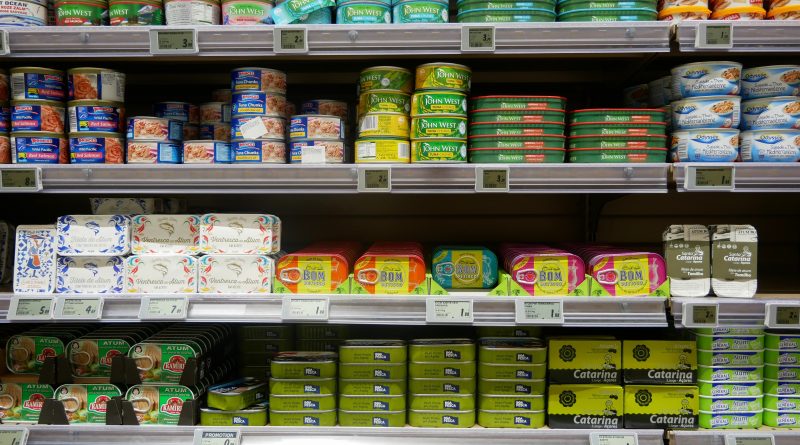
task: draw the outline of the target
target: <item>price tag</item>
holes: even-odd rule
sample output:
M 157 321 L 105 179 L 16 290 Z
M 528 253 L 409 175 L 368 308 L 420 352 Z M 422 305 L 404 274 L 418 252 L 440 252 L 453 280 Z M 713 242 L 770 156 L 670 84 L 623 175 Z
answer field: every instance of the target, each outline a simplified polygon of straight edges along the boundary
M 431 323 L 465 323 L 470 324 L 474 321 L 473 304 L 473 300 L 462 300 L 446 298 L 430 298 L 426 300 L 426 322 Z
M 800 329 L 800 304 L 794 303 L 766 303 L 766 313 L 765 324 L 767 328 L 776 329 L 784 328 L 795 329 Z
M 193 445 L 240 445 L 241 432 L 237 430 L 195 430 Z
M 154 55 L 186 55 L 199 53 L 199 47 L 197 41 L 197 29 L 176 29 L 169 28 L 165 29 L 150 29 L 150 53 Z
M 104 299 L 97 296 L 93 298 L 64 298 L 56 300 L 54 315 L 54 319 L 77 320 L 97 320 L 101 318 Z
M 718 326 L 718 321 L 719 303 L 701 303 L 683 303 L 683 326 L 690 328 L 705 328 Z
M 29 432 L 27 428 L 11 427 L 0 427 L 0 445 L 26 445 L 28 437 Z
M 54 301 L 53 297 L 35 297 L 12 297 L 7 314 L 7 319 L 12 320 L 51 320 Z
M 259 116 L 251 119 L 247 121 L 240 125 L 240 130 L 244 139 L 259 139 L 268 132 L 266 127 L 261 117 Z
M 638 445 L 638 434 L 634 432 L 616 432 L 612 433 L 600 432 L 590 433 L 590 445 Z
M 698 23 L 697 28 L 695 47 L 701 49 L 733 49 L 733 26 L 729 23 L 725 24 L 711 23 Z
M 733 191 L 735 187 L 735 168 L 732 166 L 716 166 L 712 167 L 690 166 L 686 166 L 685 184 L 684 185 L 687 190 L 713 191 Z
M 0 55 L 9 55 L 11 51 L 10 50 L 10 44 L 8 30 L 0 30 Z
M 301 298 L 297 297 L 287 297 L 283 299 L 282 310 L 282 320 L 322 320 L 327 321 L 329 317 L 330 298 L 326 297 Z
M 377 168 L 374 167 L 370 168 L 358 168 L 357 189 L 360 192 L 391 192 L 392 188 L 391 183 L 391 168 L 387 167 L 383 167 Z
M 775 445 L 775 439 L 773 434 L 749 434 L 743 435 L 733 434 L 725 435 L 725 445 Z
M 145 320 L 153 319 L 158 320 L 173 320 L 186 319 L 188 314 L 188 301 L 187 297 L 165 297 L 143 296 L 140 307 L 139 318 Z
M 478 167 L 476 170 L 476 192 L 509 192 L 509 184 L 508 180 L 509 176 L 509 167 Z
M 476 27 L 466 26 L 462 28 L 462 37 L 461 48 L 462 52 L 495 52 L 495 28 L 491 26 L 486 26 Z
M 293 26 L 291 27 L 275 27 L 273 33 L 274 43 L 273 51 L 276 53 L 308 53 L 308 29 L 304 26 Z
M 12 192 L 35 191 L 39 191 L 42 189 L 41 184 L 41 169 L 37 168 L 31 169 L 4 169 L 0 170 L 0 191 Z
M 516 317 L 516 323 L 521 324 L 564 325 L 563 300 L 541 300 L 537 298 L 533 301 L 526 299 L 518 299 L 515 301 Z
M 326 164 L 326 155 L 324 146 L 301 146 L 301 164 Z

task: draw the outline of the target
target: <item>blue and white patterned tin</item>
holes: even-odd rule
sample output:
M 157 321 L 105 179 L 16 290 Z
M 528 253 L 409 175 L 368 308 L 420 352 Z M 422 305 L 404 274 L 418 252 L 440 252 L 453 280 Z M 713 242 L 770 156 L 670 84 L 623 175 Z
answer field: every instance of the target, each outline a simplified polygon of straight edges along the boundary
M 125 215 L 66 215 L 58 218 L 56 226 L 57 234 L 57 251 L 59 255 L 66 256 L 121 256 L 130 252 L 130 218 Z
M 22 294 L 49 294 L 54 292 L 56 281 L 56 227 L 49 225 L 40 225 L 38 226 L 18 226 L 16 232 L 13 288 L 15 293 Z
M 107 293 L 116 294 L 122 293 L 124 289 L 124 261 L 122 257 L 58 257 L 58 265 L 56 285 L 56 293 L 97 294 L 103 294 Z

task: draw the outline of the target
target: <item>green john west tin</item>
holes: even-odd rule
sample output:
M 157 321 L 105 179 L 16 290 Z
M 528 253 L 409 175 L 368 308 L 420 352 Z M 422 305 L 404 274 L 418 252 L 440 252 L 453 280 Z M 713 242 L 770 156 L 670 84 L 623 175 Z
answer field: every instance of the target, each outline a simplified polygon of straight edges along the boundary
M 449 63 L 436 62 L 419 65 L 416 69 L 416 90 L 434 89 L 443 90 L 454 90 L 464 92 L 468 92 L 471 87 L 471 82 L 472 72 L 470 68 L 464 65 Z M 444 10 L 447 11 L 447 3 L 445 2 Z M 399 21 L 395 19 L 395 24 Z M 397 8 L 397 2 L 394 7 Z
M 530 338 L 526 339 L 516 338 L 481 338 L 479 341 L 479 361 L 495 364 L 544 364 L 547 360 L 547 348 L 543 342 L 537 338 Z
M 763 413 L 763 424 L 766 426 L 776 428 L 797 428 L 800 423 L 800 411 L 778 411 L 767 409 L 765 409 Z
M 765 349 L 765 362 L 769 364 L 786 365 L 798 365 L 800 362 L 800 350 L 796 351 L 782 351 L 770 349 Z
M 469 149 L 483 148 L 504 149 L 564 149 L 566 138 L 563 136 L 471 136 L 469 139 Z
M 267 403 L 265 402 L 243 409 L 235 410 L 219 410 L 211 408 L 201 408 L 200 413 L 200 425 L 207 426 L 266 426 L 268 419 L 268 410 Z
M 588 149 L 575 149 L 569 151 L 569 162 L 574 163 L 662 163 L 666 162 L 667 148 L 641 149 Z
M 765 344 L 765 348 L 777 350 L 786 351 L 800 350 L 800 334 L 782 333 L 766 333 Z
M 499 122 L 502 123 L 548 123 L 552 122 L 557 123 L 564 123 L 566 114 L 563 110 L 513 110 L 491 109 L 481 109 L 470 111 L 470 122 L 475 123 Z
M 698 380 L 699 392 L 701 396 L 728 397 L 751 396 L 763 395 L 763 381 L 737 382 L 707 382 Z
M 764 408 L 766 409 L 784 411 L 800 411 L 800 396 L 792 395 L 778 395 L 768 394 L 764 396 Z
M 413 362 L 409 364 L 409 375 L 412 379 L 423 378 L 474 378 L 476 374 L 476 366 L 475 362 Z
M 359 114 L 362 116 L 368 113 L 377 112 L 388 112 L 409 113 L 411 108 L 410 101 L 410 95 L 401 91 L 391 90 L 384 90 L 376 89 L 362 93 L 360 97 L 359 106 Z
M 317 379 L 311 379 L 307 378 L 301 379 L 283 379 L 271 378 L 269 384 L 270 390 L 270 394 L 287 395 L 305 395 L 309 394 L 324 395 L 336 394 L 337 382 L 336 378 Z
M 411 141 L 411 158 L 412 162 L 446 162 L 450 163 L 467 161 L 467 145 L 464 139 L 439 139 L 435 140 L 417 140 Z
M 800 381 L 780 381 L 772 379 L 764 379 L 764 394 L 787 395 L 800 395 Z
M 588 136 L 595 135 L 609 136 L 618 135 L 622 136 L 626 135 L 631 136 L 649 136 L 651 135 L 662 136 L 666 134 L 666 123 L 660 122 L 625 123 L 602 122 L 598 123 L 586 122 L 588 123 L 571 124 L 570 131 L 571 136 Z
M 654 5 L 653 1 L 643 0 L 566 0 L 559 3 L 558 8 L 560 13 L 564 13 L 581 10 L 608 9 L 652 9 Z
M 373 363 L 404 364 L 407 360 L 408 354 L 407 347 L 404 341 L 400 340 L 368 340 L 354 339 L 345 341 L 340 348 L 339 353 L 340 362 L 351 364 L 362 363 L 366 364 Z
M 440 139 L 465 139 L 467 136 L 467 118 L 460 115 L 448 115 L 439 114 L 435 115 L 421 116 L 412 118 L 410 136 L 412 140 L 419 139 L 429 139 L 433 138 Z
M 511 380 L 515 379 L 526 380 L 537 380 L 546 378 L 546 364 L 504 364 L 488 363 L 481 361 L 479 367 L 479 374 L 482 378 L 491 379 Z
M 358 1 L 337 2 L 336 19 L 336 24 L 374 24 L 391 23 L 391 9 L 387 4 L 380 2 Z
M 362 94 L 368 91 L 377 89 L 396 90 L 409 93 L 414 89 L 414 73 L 407 69 L 403 68 L 388 66 L 378 66 L 365 69 L 360 73 L 359 80 L 359 90 Z M 297 335 L 302 335 L 299 331 Z
M 456 338 L 454 339 L 420 339 L 412 340 L 409 344 L 409 353 L 411 362 L 439 362 L 462 361 L 475 361 L 476 357 L 476 352 L 475 343 L 469 339 Z
M 706 366 L 758 366 L 764 364 L 764 350 L 750 351 L 713 351 L 698 349 L 698 364 Z
M 718 381 L 722 382 L 727 381 L 755 381 L 764 379 L 764 366 L 736 367 L 721 366 L 717 367 L 698 366 L 698 379 L 706 381 Z
M 696 334 L 697 348 L 703 350 L 753 350 L 764 349 L 765 345 L 765 339 L 764 335 L 745 336 L 713 336 Z
M 657 17 L 657 10 L 650 8 L 640 8 L 636 9 L 589 9 L 575 10 L 565 13 L 558 14 L 558 20 L 562 22 L 599 22 L 622 21 L 655 21 Z
M 413 378 L 409 379 L 409 392 L 413 394 L 428 394 L 432 395 L 439 394 L 474 394 L 476 389 L 476 379 L 474 378 Z
M 565 125 L 557 122 L 525 123 L 483 122 L 485 123 L 472 123 L 469 127 L 469 134 L 472 136 L 563 136 Z
M 545 410 L 535 411 L 500 411 L 478 410 L 478 424 L 486 428 L 543 428 L 545 424 Z
M 700 411 L 719 412 L 754 411 L 762 410 L 764 406 L 764 395 L 760 396 L 721 397 L 700 396 Z
M 564 110 L 566 107 L 566 98 L 557 96 L 481 96 L 477 97 L 473 97 L 470 102 L 470 110 L 490 109 L 501 110 Z
M 279 411 L 299 411 L 308 410 L 317 411 L 321 410 L 324 411 L 336 409 L 336 399 L 334 395 L 315 395 L 311 394 L 303 395 L 283 395 L 271 394 L 269 397 L 269 405 L 271 409 Z
M 416 117 L 421 115 L 444 114 L 448 114 L 466 116 L 467 110 L 467 98 L 465 93 L 454 91 L 426 90 L 419 90 L 411 96 L 411 116 Z
M 337 419 L 337 410 L 321 411 L 301 411 L 299 412 L 270 410 L 270 424 L 273 426 L 335 426 Z
M 767 364 L 764 369 L 764 375 L 766 379 L 785 381 L 800 381 L 800 366 L 782 365 L 777 365 Z
M 339 363 L 339 377 L 343 379 L 374 379 L 378 380 L 391 379 L 405 379 L 407 376 L 407 368 L 406 364 L 397 363 L 395 364 L 384 363 L 376 364 L 360 364 L 362 363 L 353 364 Z
M 340 394 L 349 395 L 398 395 L 406 393 L 406 380 L 360 380 L 340 379 Z
M 409 425 L 413 427 L 444 428 L 469 428 L 475 425 L 475 410 L 449 411 L 432 411 L 410 410 L 408 414 Z
M 339 409 L 350 411 L 402 411 L 406 409 L 406 398 L 405 394 L 397 395 L 377 395 L 355 396 L 341 394 L 339 397 Z
M 538 380 L 510 380 L 488 379 L 480 378 L 478 385 L 478 390 L 479 394 L 514 395 L 522 394 L 523 395 L 537 395 L 544 394 L 546 389 L 546 384 L 544 379 Z
M 475 394 L 445 394 L 447 395 L 437 394 L 430 395 L 424 394 L 409 394 L 409 409 L 413 410 L 432 411 L 442 411 L 451 410 L 458 411 L 475 409 Z
M 528 149 L 512 148 L 506 149 L 484 148 L 468 150 L 470 163 L 564 163 L 566 150 L 562 149 Z
M 343 427 L 404 427 L 406 424 L 406 411 L 350 411 L 339 409 L 339 425 Z
M 762 427 L 762 411 L 742 412 L 722 412 L 716 413 L 701 411 L 699 414 L 699 424 L 701 428 L 708 429 L 756 429 Z
M 283 352 L 278 354 L 271 360 L 272 376 L 279 379 L 318 378 L 323 379 L 337 377 L 336 354 L 328 352 Z
M 507 10 L 501 9 L 488 9 L 466 10 L 459 13 L 456 18 L 458 23 L 504 23 L 537 22 L 554 22 L 556 19 L 556 14 L 552 10 L 544 9 L 531 8 L 522 10 L 514 9 Z
M 569 140 L 569 149 L 633 149 L 656 148 L 666 148 L 667 144 L 666 136 L 640 136 L 615 135 L 611 136 L 572 136 Z
M 544 395 L 502 395 L 480 394 L 478 402 L 478 408 L 482 410 L 497 411 L 540 411 L 545 409 L 545 399 Z
M 580 110 L 575 110 L 572 114 L 571 123 L 598 123 L 602 122 L 619 123 L 638 123 L 661 122 L 666 122 L 666 113 L 664 109 L 584 109 Z

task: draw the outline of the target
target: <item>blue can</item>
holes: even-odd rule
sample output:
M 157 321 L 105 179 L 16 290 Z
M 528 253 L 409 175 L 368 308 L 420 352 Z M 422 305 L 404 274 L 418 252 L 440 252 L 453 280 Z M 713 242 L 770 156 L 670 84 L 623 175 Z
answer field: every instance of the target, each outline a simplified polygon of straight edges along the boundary
M 121 134 L 101 133 L 94 134 L 88 133 L 86 134 L 73 134 L 69 136 L 70 156 L 70 163 L 77 164 L 118 163 L 123 163 L 124 157 L 124 144 Z
M 290 155 L 289 162 L 294 164 L 299 163 L 314 163 L 321 164 L 344 163 L 345 142 L 343 140 L 327 139 L 317 139 L 315 140 L 292 140 L 290 143 Z M 314 153 L 314 149 L 319 150 Z
M 336 6 L 336 0 L 288 0 L 276 6 L 270 13 L 272 19 L 275 24 L 280 25 L 292 23 L 321 24 L 325 23 L 330 24 L 330 8 Z M 327 10 L 328 22 L 318 21 L 325 18 L 319 15 L 311 17 L 317 12 Z
M 200 123 L 199 109 L 194 105 L 184 102 L 161 102 L 154 105 L 154 112 L 157 117 L 166 118 L 184 122 L 196 123 Z
M 362 1 L 352 1 L 339 3 L 336 13 L 336 24 L 372 24 L 391 23 L 392 19 L 392 15 L 390 6 L 384 2 Z
M 121 131 L 121 123 L 122 109 L 118 104 L 110 102 L 92 101 L 74 101 L 68 103 L 69 127 L 69 133 L 84 132 L 101 132 L 116 133 Z
M 796 129 L 800 128 L 800 97 L 794 96 L 784 96 L 780 97 L 763 98 L 744 101 L 741 105 L 742 125 L 742 129 L 747 130 L 774 129 Z
M 742 161 L 749 162 L 798 162 L 800 159 L 800 130 L 784 130 L 760 130 L 746 131 L 741 133 L 741 145 Z
M 234 116 L 231 121 L 230 132 L 231 139 L 247 139 L 242 133 L 242 126 L 255 119 L 260 118 L 267 132 L 256 138 L 261 139 L 285 139 L 286 124 L 286 120 L 281 117 L 273 116 Z M 254 137 L 252 134 L 250 137 Z
M 66 93 L 65 89 L 66 85 L 64 73 L 63 71 L 41 68 L 21 67 L 10 69 L 10 77 L 11 91 L 13 100 L 28 100 L 32 99 L 43 100 L 63 101 L 66 97 Z
M 333 139 L 345 139 L 345 126 L 343 121 L 340 117 L 328 115 L 300 115 L 291 117 L 289 132 L 290 131 L 290 139 L 316 139 L 320 138 Z
M 33 131 L 40 131 L 60 133 L 64 131 L 64 109 L 61 103 L 53 101 L 13 101 L 11 109 L 11 130 L 16 132 Z
M 177 164 L 182 163 L 182 147 L 181 143 L 174 141 L 143 141 L 127 140 L 126 153 L 127 163 L 150 164 L 158 163 Z
M 183 122 L 170 119 L 145 116 L 139 116 L 128 119 L 126 139 L 152 140 L 163 141 L 179 141 L 183 140 L 183 130 L 184 124 Z
M 242 91 L 232 93 L 232 115 L 241 115 L 258 116 L 265 115 L 282 117 L 285 111 L 286 99 L 283 95 L 276 93 L 257 91 Z
M 231 142 L 231 163 L 286 163 L 286 147 L 284 141 L 272 139 L 260 139 L 258 140 L 240 140 Z
M 194 140 L 183 142 L 183 163 L 231 163 L 231 150 L 230 143 L 224 141 L 206 140 Z
M 733 162 L 739 158 L 739 129 L 696 129 L 694 130 L 682 130 L 673 132 L 671 148 L 672 155 L 674 162 Z
M 233 92 L 240 91 L 257 91 L 272 92 L 286 94 L 286 74 L 280 71 L 266 68 L 254 67 L 244 67 L 235 69 L 231 71 L 231 89 Z
M 67 142 L 63 135 L 52 133 L 11 133 L 11 140 L 12 162 L 15 163 L 50 164 L 67 163 Z
M 231 125 L 227 123 L 209 123 L 200 125 L 200 139 L 205 140 L 228 140 L 231 136 Z

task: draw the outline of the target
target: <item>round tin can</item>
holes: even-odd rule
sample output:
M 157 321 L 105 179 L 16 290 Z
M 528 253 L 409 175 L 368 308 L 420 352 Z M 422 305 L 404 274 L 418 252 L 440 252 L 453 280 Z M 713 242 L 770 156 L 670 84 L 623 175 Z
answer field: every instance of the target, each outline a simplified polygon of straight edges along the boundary
M 115 102 L 91 100 L 78 100 L 67 103 L 69 119 L 69 133 L 84 132 L 107 132 L 115 133 L 123 131 L 124 121 L 124 111 L 120 104 Z
M 407 115 L 403 113 L 391 113 L 386 112 L 382 113 L 368 113 L 361 118 L 359 129 L 359 137 L 384 137 L 405 138 L 409 138 L 409 119 Z
M 219 1 L 209 0 L 164 0 L 165 10 L 166 24 L 171 26 L 176 25 L 220 25 L 220 6 Z
M 273 1 L 257 0 L 222 0 L 222 25 L 250 25 L 271 24 L 270 13 L 275 5 Z
M 769 10 L 767 18 L 771 20 L 800 20 L 800 5 L 795 4 L 791 5 L 778 7 L 773 7 Z
M 28 100 L 35 99 L 44 100 L 63 101 L 66 96 L 65 91 L 65 79 L 64 72 L 45 68 L 27 67 L 18 67 L 10 69 L 11 92 L 12 100 Z
M 42 132 L 12 132 L 10 140 L 11 150 L 11 159 L 12 163 L 36 163 L 55 164 L 59 163 L 64 164 L 69 163 L 68 144 L 66 139 L 63 134 Z
M 337 116 L 345 120 L 348 118 L 348 105 L 346 102 L 333 100 L 321 99 L 317 99 L 304 102 L 301 108 L 303 114 L 311 114 L 330 115 Z
M 128 139 L 126 146 L 127 157 L 126 162 L 130 164 L 137 163 L 151 164 L 158 163 L 179 164 L 182 160 L 182 148 L 180 142 L 172 141 L 136 140 Z
M 13 0 L 2 0 L 0 3 L 0 20 L 4 26 L 46 26 L 48 21 L 48 9 L 47 5 L 35 1 Z
M 276 116 L 280 117 L 284 116 L 286 99 L 284 95 L 276 93 L 257 91 L 236 91 L 232 93 L 232 106 L 231 113 L 234 115 L 247 115 L 254 116 L 261 115 Z
M 121 164 L 125 161 L 124 146 L 124 139 L 121 133 L 90 133 L 74 134 L 69 134 L 69 141 L 70 163 L 76 164 L 95 163 Z
M 224 123 L 209 123 L 200 125 L 200 139 L 205 140 L 219 140 L 230 141 L 231 137 L 231 128 L 230 124 Z
M 744 69 L 742 73 L 742 96 L 744 100 L 769 97 L 788 96 L 795 96 L 800 95 L 800 65 L 776 65 L 774 66 L 768 66 Z
M 68 100 L 98 100 L 118 102 L 124 102 L 125 84 L 125 74 L 111 70 L 98 68 L 75 68 L 67 71 Z
M 420 0 L 402 0 L 394 4 L 393 9 L 393 23 L 448 23 L 449 19 L 448 3 L 444 2 Z
M 793 96 L 782 96 L 780 97 L 762 98 L 743 101 L 741 105 L 742 125 L 742 130 L 779 129 L 796 129 L 800 128 L 800 98 Z
M 412 119 L 410 136 L 412 140 L 421 139 L 456 139 L 465 140 L 467 137 L 467 118 L 462 116 L 439 115 L 416 117 Z
M 339 116 L 321 115 L 299 115 L 291 117 L 290 124 L 290 138 L 295 139 L 316 139 L 320 138 L 335 139 L 345 139 L 345 126 L 343 121 Z
M 183 135 L 182 140 L 193 140 L 200 139 L 200 125 L 186 123 L 183 127 Z
M 738 7 L 719 9 L 715 9 L 711 16 L 711 20 L 735 20 L 739 21 L 750 20 L 763 20 L 766 15 L 766 10 L 758 6 L 745 6 L 743 7 Z
M 415 140 L 411 142 L 412 157 L 411 162 L 416 163 L 442 162 L 455 163 L 462 163 L 467 162 L 467 143 L 463 140 L 452 140 L 442 139 L 440 140 Z
M 360 95 L 359 106 L 359 115 L 362 116 L 368 113 L 379 112 L 391 112 L 408 114 L 411 108 L 410 101 L 410 94 L 392 90 L 376 90 L 378 89 L 365 92 Z
M 247 125 L 258 125 L 254 123 L 247 124 L 255 119 L 260 119 L 264 127 L 262 131 L 266 131 L 257 139 L 284 139 L 286 131 L 286 120 L 281 117 L 269 116 L 235 116 L 231 118 L 231 131 L 230 136 L 234 139 L 253 139 L 253 137 L 248 137 L 243 134 L 242 126 Z
M 39 131 L 55 133 L 63 133 L 65 125 L 65 110 L 61 102 L 51 101 L 28 100 L 24 101 L 17 100 L 11 102 L 11 130 L 14 132 L 21 132 Z
M 749 162 L 797 162 L 800 158 L 800 130 L 750 130 L 741 133 L 741 153 L 742 161 Z
M 336 24 L 379 24 L 383 23 L 387 24 L 392 23 L 392 15 L 390 6 L 382 2 L 362 1 L 357 0 L 353 1 L 339 2 L 336 13 Z
M 406 139 L 374 138 L 361 138 L 355 142 L 355 163 L 367 163 L 371 162 L 378 163 L 385 162 L 410 163 L 410 142 Z
M 448 63 L 430 63 L 418 66 L 416 70 L 416 89 L 443 89 L 454 90 L 464 92 L 469 92 L 471 85 L 471 76 L 472 74 L 471 69 L 463 65 Z
M 156 117 L 166 118 L 189 123 L 199 124 L 200 122 L 199 109 L 195 105 L 184 102 L 160 102 L 154 106 Z
M 673 23 L 679 23 L 685 21 L 707 20 L 711 14 L 711 10 L 702 4 L 697 6 L 678 6 L 661 9 L 658 16 L 658 20 L 663 21 L 669 21 Z
M 741 113 L 741 98 L 737 96 L 710 96 L 708 97 L 694 97 L 672 102 L 672 122 L 677 130 L 703 128 L 739 128 Z
M 189 140 L 183 142 L 183 163 L 230 163 L 231 155 L 230 143 L 225 141 L 207 140 Z
M 213 123 L 225 123 L 231 121 L 231 107 L 230 103 L 220 102 L 208 102 L 210 103 L 205 103 L 199 106 L 200 120 L 200 124 Z
M 261 139 L 259 140 L 235 140 L 231 142 L 231 163 L 286 163 L 286 146 L 283 140 L 271 139 Z
M 699 129 L 693 130 L 676 131 L 672 133 L 672 139 L 670 148 L 681 162 L 734 162 L 739 156 L 739 130 L 733 129 Z M 698 339 L 703 337 L 698 334 Z
M 672 84 L 673 97 L 684 98 L 703 96 L 710 96 L 735 95 L 739 94 L 741 81 L 742 64 L 736 62 L 720 61 L 710 61 L 706 62 L 697 62 L 679 66 L 671 70 L 673 85 Z
M 252 67 L 236 68 L 231 71 L 231 88 L 232 92 L 243 91 L 259 91 L 286 94 L 286 84 L 287 86 L 286 74 L 280 71 L 266 68 Z
M 326 164 L 335 163 L 343 163 L 344 159 L 345 145 L 344 141 L 335 139 L 293 139 L 290 143 L 290 152 L 289 163 L 322 163 Z
M 411 99 L 411 116 L 416 117 L 421 115 L 442 114 L 449 114 L 466 116 L 467 112 L 467 98 L 465 93 L 453 91 L 423 90 L 415 92 Z
M 55 3 L 56 21 L 56 26 L 99 26 L 106 25 L 108 21 L 108 6 L 107 1 L 81 0 L 62 0 Z
M 140 116 L 128 118 L 128 124 L 126 138 L 131 139 L 156 140 L 162 141 L 182 140 L 183 136 L 183 122 L 165 118 Z
M 143 26 L 158 25 L 164 25 L 165 21 L 164 15 L 163 4 L 162 0 L 109 0 L 109 22 L 111 26 L 132 26 L 139 25 Z
M 413 82 L 414 78 L 412 72 L 404 68 L 389 66 L 376 66 L 364 70 L 360 73 L 359 80 L 359 90 L 361 94 L 371 90 L 377 89 L 394 90 L 410 94 L 414 87 Z
M 230 89 L 214 89 L 211 94 L 211 98 L 212 102 L 223 102 L 230 103 L 232 98 L 232 93 Z

